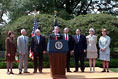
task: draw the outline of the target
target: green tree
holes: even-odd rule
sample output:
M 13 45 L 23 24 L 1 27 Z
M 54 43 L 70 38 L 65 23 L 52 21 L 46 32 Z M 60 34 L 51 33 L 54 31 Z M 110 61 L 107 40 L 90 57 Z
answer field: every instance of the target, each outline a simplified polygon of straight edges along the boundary
M 9 1 L 11 0 L 7 0 L 3 1 L 5 0 L 0 0 L 0 23 L 3 23 L 1 24 L 6 23 L 2 18 L 3 14 L 6 13 L 7 13 L 7 11 L 9 8 L 10 2 Z
M 101 0 L 100 1 L 99 3 L 98 0 L 94 1 L 96 0 L 0 0 L 0 23 L 2 23 L 5 21 L 2 18 L 3 14 L 7 13 L 8 11 L 9 15 L 9 19 L 11 19 L 11 23 L 12 22 L 18 18 L 24 15 L 28 15 L 27 14 L 34 11 L 35 8 L 37 10 L 41 12 L 39 13 L 54 14 L 54 10 L 57 10 L 58 12 L 58 16 L 63 18 L 64 19 L 69 20 L 67 19 L 71 19 L 75 16 L 78 16 L 82 14 L 96 13 L 98 12 L 101 13 L 107 13 L 115 15 L 118 15 L 118 10 L 115 10 L 114 12 L 114 8 L 117 8 L 118 2 L 117 0 Z M 93 11 L 96 10 L 97 10 L 97 12 Z M 114 1 L 114 3 L 112 2 Z

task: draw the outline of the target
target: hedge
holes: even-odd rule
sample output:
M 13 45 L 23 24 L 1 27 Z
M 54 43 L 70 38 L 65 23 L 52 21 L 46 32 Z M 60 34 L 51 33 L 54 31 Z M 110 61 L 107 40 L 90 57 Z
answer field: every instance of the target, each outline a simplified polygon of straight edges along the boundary
M 116 63 L 118 63 L 118 59 L 111 59 L 109 66 L 111 68 L 118 68 L 118 64 Z M 48 58 L 44 58 L 43 67 L 45 68 L 49 68 L 50 67 L 49 60 Z M 102 67 L 102 61 L 98 59 L 96 61 L 96 67 Z M 1 69 L 6 68 L 6 61 L 1 61 L 0 64 L 0 68 L 3 68 Z M 75 67 L 74 58 L 72 57 L 71 56 L 70 67 Z M 33 68 L 33 61 L 29 61 L 28 64 L 28 68 Z M 14 62 L 13 64 L 13 68 L 18 68 L 18 64 L 20 63 Z M 85 62 L 85 67 L 89 67 L 89 61 L 87 59 Z M 45 59 L 46 59 L 46 60 L 45 61 Z M 79 64 L 80 66 L 80 63 Z

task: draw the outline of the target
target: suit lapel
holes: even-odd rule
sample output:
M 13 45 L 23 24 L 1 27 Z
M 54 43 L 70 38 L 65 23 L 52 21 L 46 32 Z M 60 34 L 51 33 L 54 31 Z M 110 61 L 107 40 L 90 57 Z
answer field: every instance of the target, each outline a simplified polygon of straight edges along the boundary
M 40 34 L 40 40 L 39 44 L 40 44 L 42 40 L 42 36 Z
M 78 43 L 78 38 L 76 34 L 75 37 L 75 42 Z
M 38 40 L 36 36 L 34 38 L 36 42 L 36 44 L 38 44 Z

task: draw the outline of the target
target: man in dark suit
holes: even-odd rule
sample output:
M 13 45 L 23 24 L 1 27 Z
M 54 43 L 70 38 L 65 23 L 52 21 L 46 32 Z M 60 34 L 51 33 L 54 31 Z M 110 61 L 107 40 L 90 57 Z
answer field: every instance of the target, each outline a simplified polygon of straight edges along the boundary
M 40 36 L 40 31 L 38 28 L 35 32 L 36 34 L 33 38 L 32 36 L 31 48 L 31 52 L 33 52 L 34 57 L 33 55 L 34 59 L 34 72 L 32 73 L 37 73 L 37 65 L 39 68 L 39 72 L 42 73 L 43 61 L 43 54 L 47 53 L 46 52 L 46 47 L 47 49 L 46 44 L 45 37 L 41 35 Z M 39 64 L 38 66 L 37 62 L 38 60 Z
M 64 39 L 68 41 L 68 44 L 69 50 L 67 54 L 67 61 L 66 66 L 67 68 L 67 72 L 71 72 L 70 69 L 70 55 L 72 54 L 74 45 L 74 41 L 72 36 L 68 34 L 69 30 L 69 28 L 65 28 L 64 30 L 64 34 L 63 35 Z
M 74 38 L 74 50 L 75 64 L 75 71 L 73 72 L 78 72 L 78 62 L 80 59 L 80 67 L 82 72 L 84 72 L 85 67 L 84 64 L 84 57 L 86 50 L 87 46 L 86 41 L 86 37 L 85 36 L 81 34 L 81 30 L 79 29 L 76 30 L 76 35 L 72 38 Z
M 56 40 L 63 39 L 63 35 L 61 35 L 59 31 L 59 27 L 57 25 L 54 29 L 54 33 L 50 34 L 50 35 L 49 39 L 52 40 Z

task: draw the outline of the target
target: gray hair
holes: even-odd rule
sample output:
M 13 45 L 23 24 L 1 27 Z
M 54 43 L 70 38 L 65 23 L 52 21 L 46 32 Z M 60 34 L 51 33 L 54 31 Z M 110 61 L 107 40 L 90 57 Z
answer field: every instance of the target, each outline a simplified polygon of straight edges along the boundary
M 57 26 L 55 26 L 54 29 L 58 28 L 59 30 L 59 27 Z
M 69 28 L 67 27 L 65 28 L 63 29 L 65 30 L 69 30 Z
M 90 28 L 89 30 L 89 34 L 91 30 L 92 31 L 95 33 L 95 30 L 92 28 Z
M 25 29 L 21 29 L 21 34 L 25 31 L 27 31 Z
M 39 28 L 38 30 L 37 28 L 35 31 L 36 34 L 36 32 L 40 32 Z

